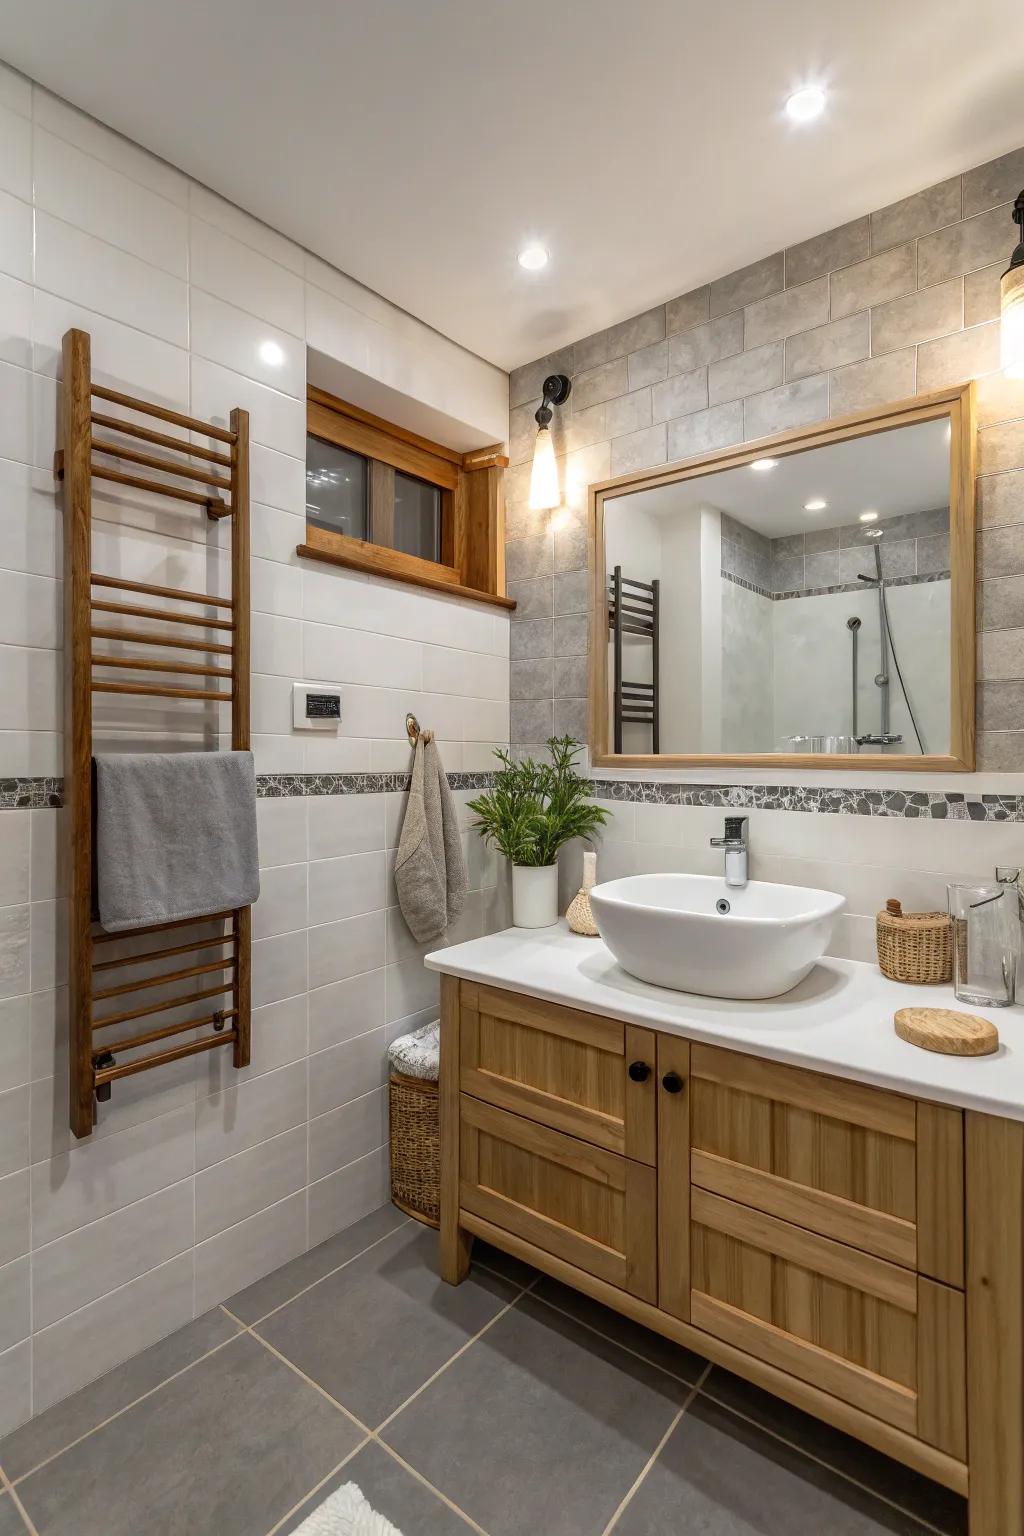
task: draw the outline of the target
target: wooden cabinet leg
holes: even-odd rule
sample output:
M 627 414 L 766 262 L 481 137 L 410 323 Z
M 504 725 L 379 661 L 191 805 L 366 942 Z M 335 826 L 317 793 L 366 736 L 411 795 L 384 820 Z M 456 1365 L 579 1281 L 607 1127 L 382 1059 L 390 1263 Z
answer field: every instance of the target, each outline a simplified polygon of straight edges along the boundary
M 460 1157 L 459 1138 L 460 1103 L 459 1098 L 460 1052 L 459 979 L 446 975 L 441 976 L 441 1045 L 439 1087 L 440 1140 L 441 1144 L 440 1195 L 440 1271 L 443 1279 L 453 1285 L 461 1284 L 469 1271 L 472 1242 L 472 1236 L 459 1228 L 459 1210 Z
M 968 1400 L 969 1536 L 1024 1536 L 1024 1123 L 968 1112 L 966 1118 L 967 1396 Z

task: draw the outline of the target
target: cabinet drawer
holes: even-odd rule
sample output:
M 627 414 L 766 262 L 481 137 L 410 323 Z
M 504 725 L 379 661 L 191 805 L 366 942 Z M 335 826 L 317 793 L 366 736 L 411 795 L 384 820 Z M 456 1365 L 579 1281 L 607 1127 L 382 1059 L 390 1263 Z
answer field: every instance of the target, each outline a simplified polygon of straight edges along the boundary
M 460 1206 L 614 1286 L 652 1303 L 657 1300 L 656 1228 L 656 1177 L 654 1169 L 462 1094 L 460 1110 Z
M 495 988 L 464 982 L 460 983 L 460 1089 L 484 1101 L 635 1160 L 653 1164 L 656 1156 L 655 1037 L 651 1031 Z
M 693 1185 L 957 1287 L 963 1284 L 963 1123 L 960 1111 L 916 1102 L 896 1094 L 712 1047 L 694 1046 L 691 1059 L 690 1112 L 691 1177 Z
M 962 1460 L 965 1456 L 964 1294 L 874 1256 L 695 1187 L 691 1199 L 691 1322 L 697 1327 Z

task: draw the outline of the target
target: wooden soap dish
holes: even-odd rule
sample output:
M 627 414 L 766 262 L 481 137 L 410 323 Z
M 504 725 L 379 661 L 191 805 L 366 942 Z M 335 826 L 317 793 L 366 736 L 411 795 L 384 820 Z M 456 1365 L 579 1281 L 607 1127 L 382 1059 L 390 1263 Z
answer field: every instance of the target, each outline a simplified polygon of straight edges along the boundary
M 894 1019 L 896 1033 L 902 1039 L 918 1047 L 935 1052 L 959 1056 L 979 1056 L 994 1053 L 999 1047 L 999 1034 L 995 1025 L 979 1016 L 955 1010 L 925 1007 L 908 1007 L 897 1010 Z

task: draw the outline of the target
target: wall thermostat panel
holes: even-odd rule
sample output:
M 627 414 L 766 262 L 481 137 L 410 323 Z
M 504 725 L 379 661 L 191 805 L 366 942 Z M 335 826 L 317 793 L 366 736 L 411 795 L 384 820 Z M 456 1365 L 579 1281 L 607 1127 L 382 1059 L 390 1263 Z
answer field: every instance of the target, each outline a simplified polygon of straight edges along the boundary
M 336 730 L 341 720 L 341 690 L 324 685 L 295 683 L 293 687 L 293 725 L 295 729 Z

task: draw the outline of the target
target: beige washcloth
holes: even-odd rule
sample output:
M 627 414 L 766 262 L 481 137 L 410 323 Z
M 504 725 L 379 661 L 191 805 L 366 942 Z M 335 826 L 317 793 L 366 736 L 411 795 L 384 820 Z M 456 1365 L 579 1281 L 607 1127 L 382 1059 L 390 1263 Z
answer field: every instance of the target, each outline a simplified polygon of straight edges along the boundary
M 457 810 L 431 731 L 424 731 L 417 741 L 409 794 L 398 847 L 395 876 L 398 899 L 405 921 L 415 939 L 421 942 L 441 936 L 462 912 L 468 887 L 468 877 L 461 839 Z

